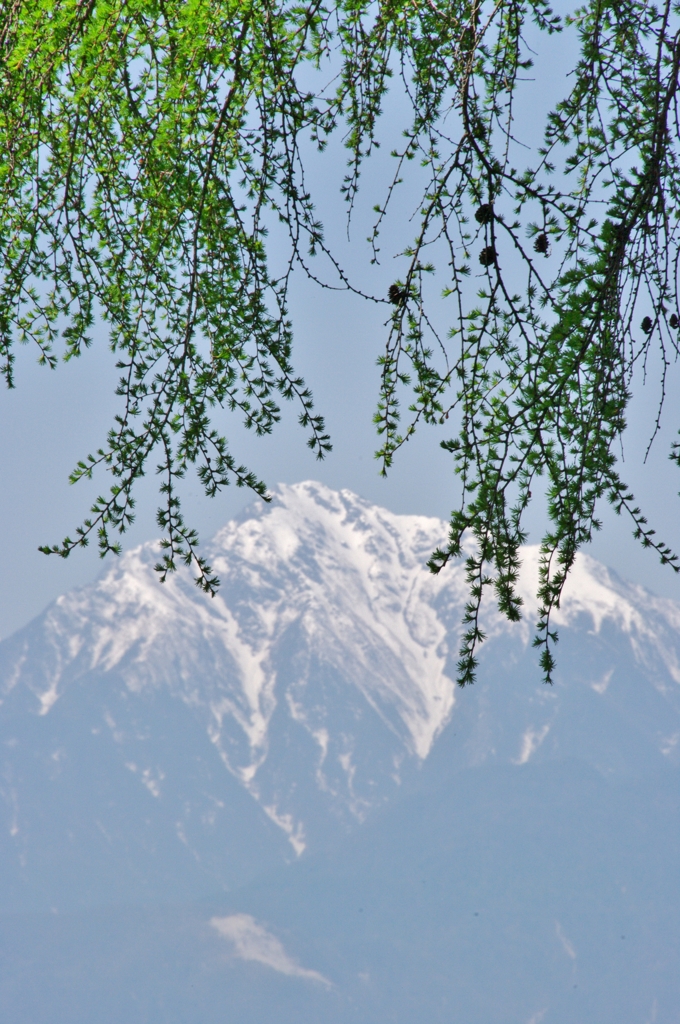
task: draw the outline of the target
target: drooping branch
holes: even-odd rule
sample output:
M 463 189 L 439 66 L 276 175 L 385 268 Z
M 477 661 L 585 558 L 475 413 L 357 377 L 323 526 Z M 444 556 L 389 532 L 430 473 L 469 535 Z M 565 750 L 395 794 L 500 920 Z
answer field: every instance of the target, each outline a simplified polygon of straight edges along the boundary
M 32 342 L 46 366 L 85 351 L 95 319 L 104 322 L 119 360 L 121 410 L 103 448 L 77 465 L 72 480 L 107 467 L 115 481 L 74 536 L 46 549 L 64 556 L 96 535 L 102 555 L 120 549 L 113 537 L 132 523 L 136 482 L 158 457 L 163 503 L 157 519 L 165 534 L 161 579 L 181 561 L 195 564 L 199 586 L 213 593 L 218 582 L 197 550 L 198 538 L 181 514 L 178 484 L 193 465 L 208 496 L 233 481 L 266 497 L 265 483 L 235 458 L 211 419 L 214 408 L 227 407 L 259 434 L 271 433 L 281 416 L 281 401 L 295 401 L 312 450 L 321 458 L 331 445 L 308 386 L 295 371 L 287 295 L 295 268 L 327 286 L 351 289 L 389 308 L 376 420 L 383 472 L 421 425 L 452 423 L 455 435 L 444 442 L 462 486 L 447 545 L 429 561 L 432 572 L 464 557 L 470 590 L 459 667 L 460 683 L 474 680 L 483 595 L 491 589 L 501 613 L 515 621 L 522 612 L 517 583 L 526 512 L 540 477 L 547 482 L 548 527 L 541 545 L 537 642 L 546 679 L 554 667 L 552 617 L 577 552 L 600 526 L 596 510 L 603 499 L 631 515 L 636 537 L 676 570 L 676 556 L 654 534 L 618 472 L 615 455 L 637 371 L 645 372 L 654 344 L 661 350 L 663 401 L 668 363 L 678 354 L 678 91 L 680 24 L 670 0 L 659 9 L 641 0 L 590 0 L 563 23 L 543 0 L 461 0 L 443 5 L 424 0 L 320 3 L 153 0 L 109 5 L 15 1 L 0 14 L 0 201 L 0 345 L 10 386 L 15 342 Z M 427 177 L 418 201 L 418 224 L 387 297 L 353 281 L 327 243 L 305 178 L 309 144 L 324 149 L 333 133 L 343 134 L 348 170 L 340 191 L 353 217 L 363 168 L 377 144 L 387 89 L 400 89 L 403 137 L 369 243 L 373 261 L 411 165 Z M 579 42 L 571 89 L 549 114 L 541 136 L 519 140 L 514 110 L 533 63 L 526 37 L 530 23 L 544 35 L 569 29 Z M 281 275 L 271 272 L 266 228 L 272 216 L 287 225 L 291 247 Z M 430 281 L 444 271 L 445 334 Z

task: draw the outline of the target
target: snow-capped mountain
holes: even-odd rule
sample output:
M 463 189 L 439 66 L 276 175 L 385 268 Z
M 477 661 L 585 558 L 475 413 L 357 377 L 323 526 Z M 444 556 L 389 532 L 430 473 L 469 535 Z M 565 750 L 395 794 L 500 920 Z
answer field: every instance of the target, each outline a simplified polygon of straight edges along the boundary
M 348 494 L 338 495 L 316 484 L 279 489 L 272 507 L 255 506 L 242 520 L 228 524 L 214 539 L 208 554 L 223 583 L 216 599 L 200 594 L 186 572 L 160 586 L 153 566 L 158 559 L 157 545 L 149 544 L 127 554 L 95 584 L 61 598 L 34 624 L 3 645 L 2 696 L 5 727 L 19 715 L 39 745 L 52 743 L 50 772 L 59 774 L 74 757 L 96 757 L 113 758 L 150 802 L 173 800 L 172 787 L 178 784 L 153 724 L 161 713 L 179 717 L 172 758 L 183 755 L 200 734 L 194 754 L 215 781 L 202 797 L 201 820 L 208 832 L 224 814 L 222 789 L 235 779 L 287 838 L 295 855 L 303 852 L 313 830 L 360 820 L 398 787 L 402 763 L 424 759 L 452 711 L 455 687 L 447 670 L 450 642 L 446 631 L 454 625 L 459 598 L 423 570 L 425 560 L 444 532 L 440 521 L 390 515 Z M 187 818 L 197 816 L 194 799 L 175 814 L 177 835 L 201 856 Z M 20 844 L 23 808 L 19 787 L 5 790 L 10 827 Z M 64 744 L 61 722 L 87 707 L 88 727 Z
M 355 1017 L 327 1002 L 339 997 L 337 962 L 301 964 L 285 950 L 281 932 L 311 899 L 318 916 L 320 895 L 305 880 L 305 864 L 340 864 L 328 886 L 344 892 L 346 863 L 353 863 L 358 889 L 371 877 L 376 891 L 391 877 L 386 851 L 376 876 L 371 850 L 403 848 L 402 871 L 421 873 L 420 863 L 437 863 L 440 877 L 447 874 L 443 851 L 465 841 L 469 807 L 500 820 L 495 792 L 515 792 L 529 770 L 562 780 L 540 812 L 549 832 L 552 811 L 563 803 L 574 843 L 580 840 L 571 805 L 596 786 L 648 786 L 649 796 L 674 790 L 680 763 L 680 606 L 625 583 L 585 554 L 579 557 L 557 616 L 559 669 L 554 687 L 543 686 L 531 642 L 535 613 L 536 549 L 525 549 L 520 585 L 526 614 L 520 626 L 508 624 L 490 605 L 478 683 L 461 692 L 454 681 L 466 584 L 460 566 L 430 576 L 424 562 L 446 535 L 446 524 L 437 519 L 394 515 L 357 497 L 310 482 L 277 488 L 271 505 L 257 504 L 219 531 L 206 551 L 223 584 L 214 600 L 198 591 L 184 571 L 161 587 L 156 576 L 157 545 L 147 544 L 116 560 L 96 583 L 61 597 L 30 625 L 0 645 L 0 908 L 7 912 L 87 909 L 98 906 L 226 899 L 204 918 L 210 943 L 229 943 L 235 957 L 278 971 L 292 985 L 318 984 L 319 1008 L 277 1019 L 374 1020 L 367 1009 Z M 510 829 L 532 829 L 539 796 L 532 807 L 519 796 Z M 351 958 L 353 926 L 347 922 L 335 954 Z M 450 814 L 463 831 L 438 839 L 441 817 Z M 470 793 L 469 804 L 449 808 L 442 793 Z M 262 880 L 284 871 L 275 900 Z M 278 906 L 278 938 L 261 921 Z M 410 936 L 420 912 L 394 926 Z M 344 912 L 336 907 L 327 934 L 340 927 Z M 372 994 L 376 1021 L 386 1007 Z M 238 1021 L 251 1019 L 246 995 Z M 393 918 L 380 925 L 391 943 Z M 659 820 L 672 829 L 665 803 Z M 411 1020 L 395 1008 L 389 1020 Z

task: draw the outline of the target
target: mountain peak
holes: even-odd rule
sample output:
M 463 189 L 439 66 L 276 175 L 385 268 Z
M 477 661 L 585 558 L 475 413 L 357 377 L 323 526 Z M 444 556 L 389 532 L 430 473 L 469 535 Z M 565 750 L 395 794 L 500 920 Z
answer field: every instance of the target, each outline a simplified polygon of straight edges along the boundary
M 625 684 L 609 684 L 634 666 L 645 676 L 643 703 L 649 700 L 649 683 L 678 717 L 680 608 L 621 581 L 587 555 L 579 556 L 554 619 L 563 634 L 557 687 L 542 689 L 529 644 L 535 619 L 538 548 L 525 548 L 519 586 L 526 616 L 518 628 L 500 616 L 490 600 L 485 615 L 486 644 L 476 694 L 458 694 L 455 683 L 457 653 L 467 589 L 463 566 L 451 566 L 435 577 L 426 570 L 427 557 L 446 540 L 447 524 L 432 517 L 397 515 L 343 491 L 309 481 L 275 488 L 271 504 L 257 503 L 217 532 L 206 552 L 223 583 L 215 599 L 199 592 L 184 569 L 161 586 L 153 567 L 159 552 L 154 542 L 128 552 L 94 584 L 61 597 L 28 627 L 2 645 L 2 696 L 6 709 L 19 703 L 45 723 L 71 716 L 84 700 L 95 709 L 91 734 L 108 738 L 126 771 L 133 771 L 153 800 L 161 799 L 168 771 L 148 756 L 149 708 L 164 716 L 183 713 L 204 738 L 211 756 L 284 834 L 297 855 L 307 847 L 311 834 L 361 821 L 397 791 L 404 776 L 424 763 L 452 717 L 461 723 L 467 718 L 467 737 L 458 748 L 472 764 L 493 756 L 516 765 L 558 749 L 557 709 L 578 698 L 572 682 L 568 695 L 561 666 L 570 666 L 570 637 L 578 637 L 591 661 L 578 667 L 588 692 L 610 700 Z M 488 694 L 523 663 L 523 678 L 489 702 Z M 670 728 L 652 741 L 674 757 L 678 739 Z M 219 803 L 219 785 L 211 797 Z
M 680 754 L 680 608 L 620 579 L 586 555 L 579 555 L 555 618 L 561 634 L 554 686 L 543 685 L 532 644 L 539 551 L 525 547 L 519 583 L 525 614 L 520 625 L 508 623 L 488 601 L 477 683 L 460 691 L 454 681 L 466 591 L 464 565 L 451 565 L 435 577 L 425 569 L 430 552 L 446 538 L 447 525 L 434 517 L 401 516 L 310 481 L 276 488 L 270 504 L 258 503 L 222 528 L 205 548 L 223 583 L 214 600 L 197 589 L 185 568 L 160 586 L 155 543 L 127 552 L 92 585 L 66 595 L 0 647 L 0 911 L 5 910 L 5 979 L 0 991 L 3 1020 L 55 1020 L 89 1021 L 106 1009 L 111 1020 L 223 1020 L 225 1004 L 242 1021 L 450 1021 L 452 1008 L 469 1021 L 620 1020 L 627 1016 L 670 1024 L 677 1006 L 677 801 Z

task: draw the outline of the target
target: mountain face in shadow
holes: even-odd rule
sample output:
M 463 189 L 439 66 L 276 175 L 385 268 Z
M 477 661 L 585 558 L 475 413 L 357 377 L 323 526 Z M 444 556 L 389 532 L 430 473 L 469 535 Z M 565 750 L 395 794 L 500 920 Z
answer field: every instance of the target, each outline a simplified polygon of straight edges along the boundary
M 677 1021 L 680 1004 L 677 883 L 680 762 L 680 606 L 623 582 L 588 556 L 579 557 L 557 616 L 559 673 L 552 688 L 543 685 L 531 645 L 538 552 L 526 548 L 520 584 L 526 616 L 516 627 L 488 607 L 478 682 L 461 692 L 454 681 L 466 585 L 461 567 L 431 577 L 424 563 L 447 533 L 440 520 L 393 514 L 346 493 L 307 483 L 277 489 L 273 504 L 255 506 L 219 531 L 206 551 L 223 584 L 216 599 L 208 598 L 182 572 L 161 587 L 152 568 L 159 554 L 152 543 L 124 555 L 94 584 L 60 598 L 30 625 L 0 645 L 0 869 L 1 1017 L 9 1022 L 164 1021 L 377 1021 L 562 1022 Z

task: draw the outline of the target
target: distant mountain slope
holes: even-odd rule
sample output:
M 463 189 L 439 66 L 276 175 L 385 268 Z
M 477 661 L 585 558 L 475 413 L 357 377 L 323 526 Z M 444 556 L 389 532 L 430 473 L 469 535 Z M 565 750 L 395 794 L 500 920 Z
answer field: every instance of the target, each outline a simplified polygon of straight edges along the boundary
M 95 584 L 64 596 L 0 647 L 0 1015 L 9 1024 L 115 1024 L 239 1022 L 361 1024 L 465 1021 L 469 1024 L 678 1024 L 680 899 L 677 883 L 680 840 L 680 606 L 625 583 L 586 555 L 579 558 L 559 612 L 559 667 L 554 687 L 543 686 L 531 644 L 537 550 L 526 548 L 520 584 L 527 617 L 512 627 L 489 606 L 478 683 L 460 692 L 453 682 L 466 584 L 460 567 L 432 578 L 423 565 L 447 529 L 440 520 L 394 515 L 351 495 L 306 483 L 278 489 L 272 506 L 256 505 L 217 534 L 207 552 L 223 581 L 216 599 L 201 594 L 183 572 L 161 587 L 153 570 L 157 549 L 147 544 L 116 561 Z
M 440 520 L 393 514 L 312 482 L 278 489 L 272 506 L 256 505 L 216 534 L 208 552 L 223 584 L 215 600 L 200 593 L 183 572 L 161 587 L 152 568 L 158 552 L 152 543 L 124 555 L 94 584 L 60 598 L 32 624 L 0 645 L 2 765 L 2 859 L 6 907 L 134 896 L 155 898 L 182 876 L 188 894 L 240 884 L 265 868 L 330 842 L 396 795 L 429 755 L 449 720 L 447 765 L 472 766 L 493 759 L 520 765 L 532 758 L 579 756 L 606 772 L 628 772 L 676 761 L 680 752 L 680 608 L 620 581 L 591 559 L 581 555 L 557 619 L 563 634 L 559 681 L 554 688 L 543 687 L 527 644 L 531 636 L 536 552 L 527 548 L 522 583 L 528 616 L 518 629 L 489 609 L 486 625 L 490 635 L 477 688 L 460 693 L 454 685 L 460 619 L 466 592 L 461 568 L 432 577 L 423 565 L 447 529 Z

